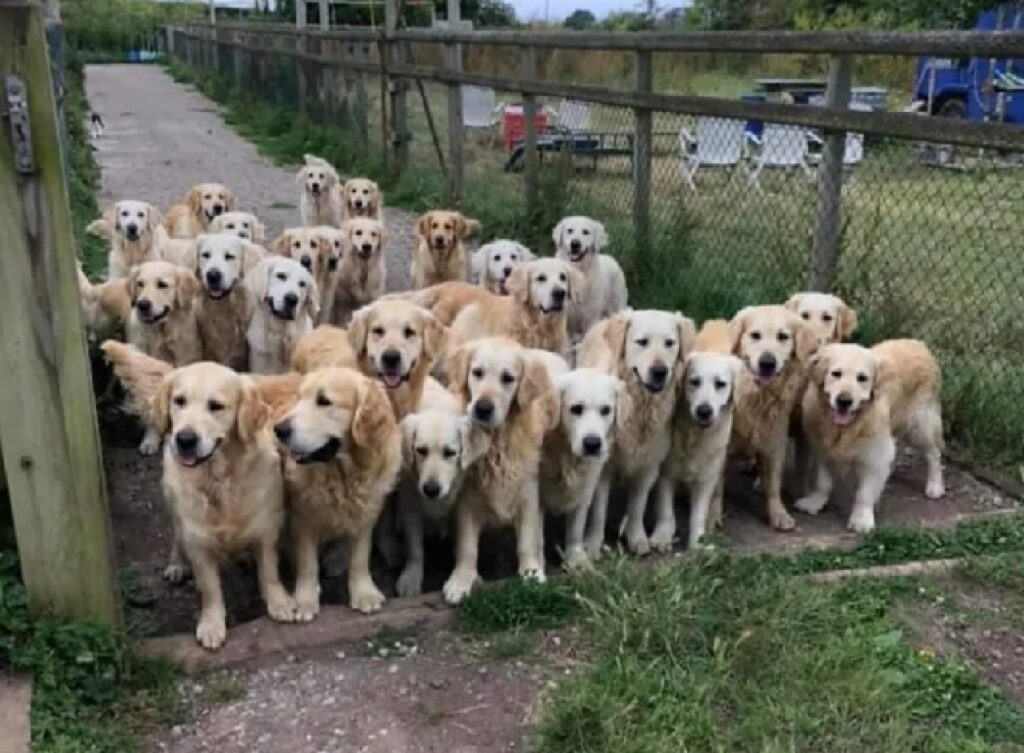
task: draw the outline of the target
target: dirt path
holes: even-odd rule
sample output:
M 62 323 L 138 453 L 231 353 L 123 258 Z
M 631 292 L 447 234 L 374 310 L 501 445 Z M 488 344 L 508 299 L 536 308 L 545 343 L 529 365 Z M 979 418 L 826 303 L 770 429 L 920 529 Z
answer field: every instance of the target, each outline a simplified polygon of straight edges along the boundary
M 237 195 L 238 209 L 255 213 L 267 226 L 268 239 L 273 239 L 284 228 L 298 223 L 298 190 L 294 181 L 295 169 L 276 166 L 260 154 L 254 145 L 231 130 L 219 116 L 217 105 L 192 88 L 176 83 L 158 66 L 124 65 L 89 66 L 86 70 L 86 88 L 91 108 L 102 116 L 106 126 L 105 135 L 96 142 L 96 157 L 102 172 L 101 205 L 128 198 L 149 201 L 163 210 L 182 200 L 189 187 L 199 182 L 223 182 Z M 409 212 L 389 207 L 385 215 L 388 229 L 388 289 L 400 290 L 408 287 L 409 254 L 413 240 L 414 217 Z

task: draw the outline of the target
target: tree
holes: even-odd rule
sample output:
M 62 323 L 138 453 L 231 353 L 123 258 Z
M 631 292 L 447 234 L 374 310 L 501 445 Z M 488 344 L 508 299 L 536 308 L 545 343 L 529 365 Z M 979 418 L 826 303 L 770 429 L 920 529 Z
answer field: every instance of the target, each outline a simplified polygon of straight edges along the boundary
M 596 23 L 596 17 L 590 10 L 584 9 L 577 9 L 564 20 L 564 26 L 571 29 L 578 30 L 584 30 L 593 27 Z

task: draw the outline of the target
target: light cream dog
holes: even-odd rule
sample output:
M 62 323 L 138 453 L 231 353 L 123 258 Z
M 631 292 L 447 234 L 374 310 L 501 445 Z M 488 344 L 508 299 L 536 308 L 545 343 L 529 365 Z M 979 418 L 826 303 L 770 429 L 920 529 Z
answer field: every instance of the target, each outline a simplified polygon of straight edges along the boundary
M 245 282 L 253 303 L 252 312 L 245 332 L 250 354 L 250 372 L 264 374 L 282 373 L 288 369 L 295 346 L 300 339 L 313 330 L 319 307 L 319 295 L 314 278 L 306 268 L 292 259 L 278 256 L 270 256 L 259 263 L 246 278 Z
M 343 536 L 351 541 L 348 574 L 349 601 L 352 608 L 367 614 L 379 610 L 385 598 L 373 582 L 369 568 L 373 529 L 388 495 L 396 484 L 402 463 L 401 433 L 382 388 L 373 380 L 351 369 L 331 368 L 314 371 L 302 379 L 297 403 L 275 426 L 275 434 L 290 453 L 285 466 L 285 481 L 291 508 L 297 570 L 295 595 L 298 620 L 312 620 L 319 611 L 319 595 L 317 547 L 320 541 Z
M 516 530 L 519 575 L 542 581 L 545 577 L 542 553 L 542 515 L 539 497 L 539 469 L 542 440 L 557 416 L 557 397 L 543 362 L 531 358 L 528 351 L 508 338 L 487 338 L 468 343 L 454 352 L 446 365 L 450 381 L 449 387 L 467 406 L 468 415 L 490 436 L 490 446 L 486 453 L 468 468 L 456 507 L 456 568 L 443 586 L 444 597 L 450 603 L 458 603 L 469 594 L 478 579 L 477 558 L 480 533 L 486 525 L 514 525 Z
M 567 516 L 564 552 L 566 566 L 572 569 L 586 567 L 590 564 L 584 545 L 588 513 L 603 469 L 612 451 L 621 384 L 616 377 L 591 369 L 578 369 L 558 376 L 553 380 L 560 404 L 560 419 L 558 425 L 547 433 L 543 444 L 540 481 L 542 509 L 549 514 Z
M 231 192 L 226 186 L 216 183 L 204 183 L 192 187 L 186 195 L 184 203 L 174 205 L 166 214 L 163 220 L 165 229 L 171 238 L 182 239 L 191 239 L 202 233 L 208 232 L 210 224 L 214 218 L 232 210 L 234 205 L 234 198 Z
M 925 343 L 914 340 L 890 340 L 868 349 L 856 345 L 830 344 L 812 358 L 810 382 L 803 398 L 802 422 L 818 462 L 815 487 L 811 493 L 796 503 L 797 510 L 815 515 L 828 503 L 835 476 L 852 476 L 857 482 L 856 496 L 848 524 L 853 531 L 867 533 L 875 528 L 875 509 L 890 474 L 895 455 L 895 435 L 923 452 L 928 466 L 925 496 L 934 499 L 945 495 L 940 452 L 943 448 L 939 367 Z
M 352 347 L 346 330 L 328 325 L 320 325 L 299 340 L 292 354 L 291 365 L 292 370 L 301 374 L 306 374 L 319 369 L 330 367 L 358 368 L 358 359 Z
M 617 377 L 624 385 L 611 458 L 604 468 L 595 493 L 587 534 L 587 551 L 591 558 L 598 558 L 604 540 L 608 502 L 612 481 L 617 480 L 628 487 L 627 515 L 620 530 L 625 532 L 628 550 L 637 554 L 647 554 L 651 547 L 643 521 L 648 498 L 658 479 L 661 468 L 671 448 L 672 422 L 684 360 L 694 341 L 695 329 L 693 321 L 677 313 L 643 310 L 621 312 L 597 324 L 587 333 L 578 350 L 578 366 L 597 369 Z
M 265 227 L 254 214 L 240 211 L 232 211 L 216 216 L 209 224 L 209 232 L 214 233 L 227 233 L 235 235 L 245 240 L 258 245 L 262 244 L 266 241 Z
M 608 243 L 607 232 L 602 224 L 588 217 L 572 216 L 563 219 L 555 226 L 552 235 L 556 249 L 556 257 L 569 262 L 582 276 L 584 282 L 579 302 L 570 307 L 569 318 L 570 335 L 579 340 L 598 320 L 612 315 L 626 307 L 628 295 L 625 278 L 620 265 L 613 257 L 601 253 Z
M 388 236 L 381 222 L 370 218 L 354 218 L 346 221 L 342 228 L 343 247 L 334 292 L 332 321 L 340 326 L 346 325 L 355 310 L 374 301 L 383 295 L 387 276 L 384 245 Z
M 651 538 L 652 549 L 670 551 L 676 532 L 674 505 L 675 491 L 680 484 L 689 490 L 690 511 L 688 537 L 688 549 L 694 549 L 707 532 L 709 519 L 715 521 L 720 514 L 723 476 L 732 429 L 733 393 L 736 380 L 743 366 L 739 359 L 729 354 L 693 350 L 688 356 L 683 377 L 683 399 L 678 403 L 672 431 L 672 449 L 663 467 L 655 492 L 657 503 L 657 522 Z
M 292 259 L 302 265 L 312 276 L 316 283 L 318 294 L 318 312 L 322 311 L 326 296 L 325 291 L 334 291 L 339 267 L 343 255 L 342 240 L 338 231 L 326 226 L 309 226 L 305 227 L 285 229 L 275 240 L 272 246 L 273 253 Z M 314 319 L 314 323 L 329 323 L 318 314 Z
M 729 325 L 734 352 L 744 364 L 737 381 L 733 437 L 733 451 L 757 458 L 760 464 L 768 521 L 777 530 L 791 530 L 796 524 L 782 502 L 781 490 L 791 416 L 806 384 L 806 365 L 818 346 L 818 338 L 811 326 L 797 315 L 783 306 L 768 305 L 745 308 L 735 315 Z
M 108 241 L 110 245 L 108 260 L 108 279 L 126 278 L 131 269 L 144 262 L 162 260 L 168 239 L 162 225 L 162 218 L 158 209 L 152 205 L 142 201 L 124 200 L 116 203 L 104 213 L 102 217 L 89 224 L 87 232 Z
M 351 219 L 359 218 L 376 220 L 383 225 L 384 221 L 384 196 L 377 183 L 368 178 L 350 178 L 337 188 L 338 198 L 341 209 L 341 219 L 343 223 Z
M 453 211 L 435 210 L 424 214 L 418 219 L 416 232 L 417 240 L 412 254 L 411 273 L 413 288 L 418 289 L 449 281 L 467 281 L 467 261 L 464 241 L 480 229 L 480 223 Z
M 525 347 L 546 350 L 567 358 L 570 346 L 567 328 L 567 309 L 572 302 L 579 300 L 581 276 L 566 262 L 549 258 L 527 262 L 514 269 L 507 282 L 508 296 L 494 296 L 490 301 L 470 304 L 459 313 L 450 328 L 453 345 L 488 336 L 507 336 Z
M 816 292 L 801 292 L 793 295 L 785 304 L 787 308 L 795 313 L 811 326 L 822 344 L 847 341 L 856 330 L 858 325 L 857 313 L 840 298 L 831 294 Z
M 296 183 L 302 190 L 299 203 L 300 221 L 303 225 L 309 227 L 321 225 L 340 226 L 342 219 L 342 209 L 338 190 L 339 178 L 336 170 L 329 162 L 307 153 L 304 157 L 305 164 L 296 175 Z
M 531 251 L 524 245 L 515 241 L 500 239 L 482 245 L 472 254 L 471 265 L 478 285 L 497 295 L 508 295 L 506 284 L 513 270 L 520 264 L 531 261 L 535 258 Z

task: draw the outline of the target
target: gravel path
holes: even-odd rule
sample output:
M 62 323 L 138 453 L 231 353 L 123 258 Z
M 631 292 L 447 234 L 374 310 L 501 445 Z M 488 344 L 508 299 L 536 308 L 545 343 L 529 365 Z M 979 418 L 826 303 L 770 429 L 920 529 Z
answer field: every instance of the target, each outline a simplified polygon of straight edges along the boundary
M 272 240 L 283 228 L 298 224 L 298 189 L 293 178 L 297 169 L 277 166 L 259 153 L 256 147 L 229 128 L 218 115 L 218 106 L 191 87 L 176 83 L 161 67 L 125 64 L 86 67 L 86 87 L 91 109 L 101 115 L 106 127 L 105 134 L 96 143 L 96 157 L 102 171 L 101 206 L 122 199 L 146 200 L 164 210 L 181 201 L 189 187 L 200 182 L 223 182 L 236 194 L 239 209 L 255 213 L 267 227 L 268 239 Z M 388 290 L 407 289 L 410 252 L 414 238 L 414 215 L 389 206 L 385 214 L 388 233 Z

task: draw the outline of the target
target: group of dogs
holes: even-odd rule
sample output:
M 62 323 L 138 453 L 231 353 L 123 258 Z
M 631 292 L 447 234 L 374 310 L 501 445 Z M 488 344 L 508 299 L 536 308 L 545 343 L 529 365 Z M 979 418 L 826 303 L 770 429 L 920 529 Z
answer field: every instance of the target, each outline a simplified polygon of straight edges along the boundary
M 213 650 L 226 640 L 226 616 L 217 567 L 230 554 L 256 551 L 261 592 L 272 619 L 309 621 L 319 613 L 319 543 L 346 539 L 349 604 L 369 614 L 385 602 L 368 567 L 373 546 L 402 565 L 396 592 L 410 596 L 422 591 L 425 534 L 453 532 L 457 564 L 442 588 L 445 600 L 458 604 L 478 582 L 478 545 L 485 526 L 514 527 L 520 576 L 545 579 L 544 516 L 566 516 L 563 560 L 568 567 L 586 567 L 602 552 L 611 486 L 624 490 L 627 504 L 619 535 L 633 554 L 670 550 L 676 536 L 675 501 L 679 487 L 689 490 L 689 547 L 721 521 L 723 472 L 730 453 L 756 459 L 769 522 L 780 531 L 796 526 L 781 497 L 788 446 L 793 445 L 797 484 L 807 487 L 794 508 L 812 515 L 827 505 L 835 478 L 851 475 L 857 484 L 849 527 L 869 532 L 901 436 L 928 460 L 927 497 L 943 495 L 939 366 L 925 345 L 915 340 L 891 340 L 869 348 L 843 343 L 856 329 L 856 313 L 835 295 L 798 293 L 783 304 L 747 307 L 730 319 L 696 323 L 679 313 L 628 308 L 625 275 L 605 250 L 608 240 L 602 224 L 585 216 L 566 217 L 553 230 L 555 257 L 538 258 L 516 241 L 494 240 L 470 254 L 465 240 L 480 227 L 456 211 L 429 211 L 418 219 L 409 290 L 385 295 L 386 237 L 382 191 L 369 179 L 341 181 L 329 163 L 310 155 L 299 173 L 301 225 L 285 230 L 268 249 L 257 217 L 234 210 L 234 197 L 224 185 L 200 184 L 165 214 L 141 201 L 119 201 L 89 228 L 110 245 L 108 280 L 96 284 L 79 274 L 85 321 L 98 330 L 122 322 L 127 343 L 109 339 L 102 346 L 147 431 L 140 450 L 163 453 L 162 487 L 175 527 L 166 578 L 177 583 L 193 572 L 202 601 L 196 639 Z M 295 568 L 294 591 L 281 585 L 278 541 L 287 529 Z M 646 512 L 653 493 L 654 527 L 647 528 Z

